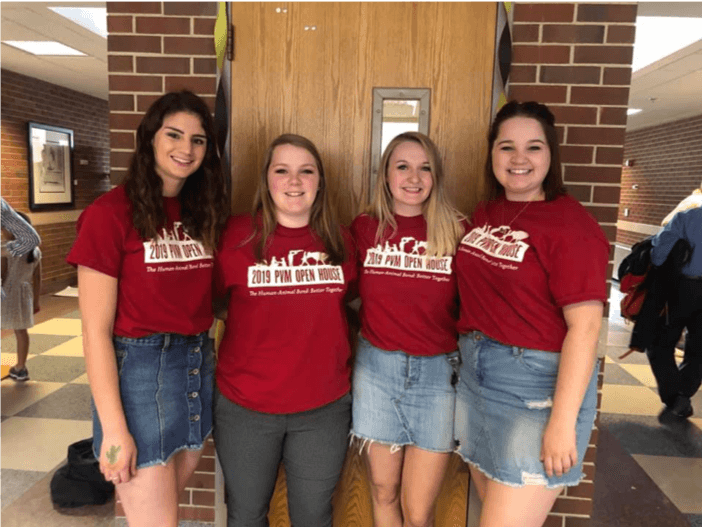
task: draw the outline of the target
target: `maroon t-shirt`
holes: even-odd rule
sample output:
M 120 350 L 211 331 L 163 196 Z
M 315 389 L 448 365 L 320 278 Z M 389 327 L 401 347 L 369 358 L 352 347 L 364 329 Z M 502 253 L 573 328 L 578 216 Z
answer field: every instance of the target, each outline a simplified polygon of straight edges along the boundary
M 456 318 L 457 314 L 457 288 L 452 256 L 426 257 L 427 224 L 423 215 L 412 217 L 395 216 L 398 228 L 396 234 L 390 238 L 382 238 L 376 243 L 376 234 L 379 221 L 366 214 L 362 214 L 355 219 L 351 227 L 358 252 L 359 274 L 359 289 L 362 302 L 360 314 L 362 326 L 362 335 L 376 347 L 390 351 L 399 350 L 412 355 L 432 356 L 452 351 L 457 348 Z
M 212 285 L 213 259 L 200 242 L 191 238 L 183 229 L 180 219 L 180 203 L 178 198 L 163 198 L 168 223 L 160 230 L 157 239 L 143 240 L 133 226 L 131 204 L 122 185 L 97 198 L 80 216 L 77 223 L 77 237 L 66 259 L 68 263 L 75 266 L 82 265 L 118 279 L 118 297 L 113 331 L 115 335 L 136 338 L 156 333 L 173 333 L 192 335 L 208 330 L 213 320 L 211 289 Z
M 503 198 L 479 205 L 472 218 L 472 223 L 458 248 L 456 264 L 460 301 L 459 333 L 478 330 L 504 344 L 556 352 L 560 351 L 567 330 L 562 308 L 571 304 L 592 300 L 606 301 L 606 273 L 609 256 L 609 243 L 598 224 L 582 205 L 570 196 L 564 195 L 551 201 L 511 202 Z
M 349 234 L 344 232 L 348 257 L 343 265 L 330 265 L 321 242 L 308 227 L 290 229 L 278 224 L 270 242 L 266 262 L 256 262 L 251 241 L 252 221 L 250 216 L 236 216 L 228 221 L 215 262 L 215 287 L 218 295 L 230 292 L 226 327 L 218 353 L 217 386 L 223 395 L 237 404 L 256 411 L 276 414 L 295 413 L 320 407 L 341 397 L 350 390 L 350 349 L 345 311 L 345 297 L 350 282 L 355 279 L 355 260 L 353 244 Z

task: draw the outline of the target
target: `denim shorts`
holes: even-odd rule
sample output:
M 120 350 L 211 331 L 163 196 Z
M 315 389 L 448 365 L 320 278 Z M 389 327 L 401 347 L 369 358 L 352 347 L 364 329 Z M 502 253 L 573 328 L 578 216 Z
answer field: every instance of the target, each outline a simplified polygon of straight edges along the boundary
M 491 479 L 509 486 L 542 485 L 548 488 L 577 485 L 583 477 L 582 463 L 590 438 L 596 414 L 598 366 L 594 368 L 576 422 L 576 436 L 578 463 L 561 476 L 548 477 L 540 460 L 542 437 L 550 415 L 560 360 L 560 353 L 529 349 L 502 344 L 476 331 L 458 338 L 462 359 L 460 378 L 457 388 L 456 431 L 457 451 L 464 459 Z
M 412 445 L 427 451 L 444 453 L 454 451 L 454 420 L 456 393 L 452 380 L 456 382 L 460 358 L 458 351 L 436 356 L 413 356 L 400 351 L 384 351 L 372 345 L 360 335 L 353 376 L 352 435 L 362 440 L 361 448 L 368 442 L 376 442 L 391 446 L 394 452 L 402 446 Z
M 156 334 L 138 338 L 114 337 L 113 341 L 117 362 L 121 399 L 129 431 L 133 437 L 137 448 L 137 468 L 167 464 L 172 455 L 182 450 L 199 450 L 212 429 L 212 410 L 214 363 L 212 339 L 204 332 L 194 336 L 186 336 L 175 334 Z M 93 416 L 94 452 L 98 459 L 102 440 L 102 428 L 93 403 Z

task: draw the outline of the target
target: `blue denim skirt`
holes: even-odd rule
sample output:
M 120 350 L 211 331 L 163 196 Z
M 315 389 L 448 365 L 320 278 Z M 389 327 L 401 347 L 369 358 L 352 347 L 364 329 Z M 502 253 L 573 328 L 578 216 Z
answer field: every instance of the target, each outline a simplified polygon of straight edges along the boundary
M 582 462 L 588 445 L 596 415 L 598 364 L 594 369 L 576 421 L 576 436 L 578 463 L 561 476 L 548 477 L 540 458 L 543 434 L 549 420 L 560 360 L 560 353 L 515 347 L 500 343 L 476 331 L 458 338 L 462 359 L 461 373 L 457 389 L 456 427 L 457 451 L 464 459 L 491 479 L 509 486 L 542 485 L 548 488 L 577 485 L 583 477 Z
M 194 336 L 186 336 L 175 334 L 156 334 L 138 338 L 130 338 L 115 336 L 113 340 L 117 363 L 121 399 L 129 431 L 133 437 L 137 448 L 137 468 L 167 464 L 172 455 L 182 450 L 199 450 L 212 429 L 212 411 L 214 364 L 212 339 L 205 332 Z M 94 454 L 99 458 L 102 439 L 102 428 L 93 403 L 93 416 Z
M 459 360 L 458 351 L 436 356 L 413 356 L 400 351 L 384 351 L 374 346 L 360 335 L 353 375 L 352 427 L 351 435 L 361 440 L 361 449 L 366 443 L 376 442 L 390 446 L 394 451 L 405 445 L 412 445 L 427 451 L 443 453 L 452 452 L 455 444 L 453 439 L 456 392 L 451 380 L 457 380 Z

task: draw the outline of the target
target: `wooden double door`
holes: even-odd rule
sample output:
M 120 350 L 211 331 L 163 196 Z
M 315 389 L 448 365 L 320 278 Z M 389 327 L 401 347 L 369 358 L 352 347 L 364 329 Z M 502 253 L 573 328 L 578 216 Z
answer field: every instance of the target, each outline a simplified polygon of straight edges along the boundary
M 335 197 L 342 222 L 348 225 L 368 200 L 370 173 L 373 88 L 430 88 L 429 134 L 441 151 L 449 193 L 464 212 L 470 210 L 482 193 L 481 177 L 490 118 L 496 18 L 496 3 L 358 3 L 350 2 L 296 3 L 282 2 L 253 3 L 231 2 L 235 46 L 231 84 L 231 132 L 232 202 L 234 213 L 249 212 L 267 145 L 281 133 L 297 133 L 314 141 L 322 156 L 329 187 Z M 335 525 L 339 527 L 372 526 L 371 502 L 365 471 L 359 455 L 350 449 L 335 500 Z M 465 527 L 468 475 L 462 462 L 454 455 L 447 475 L 437 509 L 437 527 Z M 281 472 L 271 509 L 271 526 L 288 526 L 284 476 Z

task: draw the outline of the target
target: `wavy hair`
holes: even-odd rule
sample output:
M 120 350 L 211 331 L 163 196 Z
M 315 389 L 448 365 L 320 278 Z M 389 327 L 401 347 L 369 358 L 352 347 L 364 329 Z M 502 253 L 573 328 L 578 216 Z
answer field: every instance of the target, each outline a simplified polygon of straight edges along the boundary
M 283 134 L 275 139 L 268 148 L 265 154 L 264 161 L 254 199 L 252 211 L 254 231 L 251 237 L 247 241 L 254 240 L 254 254 L 257 262 L 265 261 L 271 238 L 277 224 L 276 207 L 270 194 L 268 183 L 268 173 L 275 148 L 284 145 L 290 145 L 304 149 L 310 153 L 315 160 L 320 179 L 320 186 L 311 208 L 309 225 L 314 235 L 320 238 L 330 262 L 334 265 L 339 265 L 345 261 L 346 255 L 345 244 L 335 210 L 331 205 L 328 187 L 320 154 L 314 144 L 308 139 L 302 136 L 293 134 Z
M 207 249 L 214 250 L 229 215 L 230 204 L 225 191 L 225 180 L 216 146 L 213 120 L 209 108 L 201 98 L 189 91 L 166 93 L 154 102 L 147 111 L 137 129 L 136 138 L 136 148 L 124 181 L 125 190 L 132 205 L 132 214 L 134 226 L 143 239 L 153 239 L 167 220 L 163 202 L 163 183 L 155 169 L 154 136 L 162 126 L 165 118 L 176 113 L 185 112 L 198 116 L 207 138 L 206 152 L 200 167 L 187 178 L 178 196 L 181 206 L 181 219 L 185 231 L 192 237 L 202 242 Z
M 461 222 L 464 217 L 455 207 L 446 193 L 444 182 L 445 178 L 440 155 L 436 146 L 430 138 L 420 132 L 406 132 L 395 137 L 387 146 L 382 156 L 378 173 L 373 190 L 370 204 L 365 212 L 379 221 L 375 242 L 378 243 L 395 235 L 397 231 L 397 224 L 394 217 L 394 199 L 388 183 L 388 173 L 390 158 L 396 147 L 405 142 L 414 142 L 422 146 L 428 158 L 432 176 L 432 188 L 429 196 L 422 205 L 422 213 L 427 223 L 427 256 L 441 256 L 455 254 L 457 243 L 465 232 Z
M 555 117 L 546 105 L 533 101 L 521 103 L 517 101 L 511 101 L 503 106 L 498 112 L 491 126 L 488 137 L 488 143 L 487 156 L 484 175 L 488 199 L 494 199 L 504 194 L 504 189 L 494 175 L 492 160 L 492 150 L 501 125 L 507 120 L 514 117 L 524 117 L 534 119 L 540 124 L 546 138 L 550 153 L 551 160 L 548 172 L 542 184 L 547 202 L 567 192 L 563 183 L 560 159 L 558 135 L 555 125 Z

